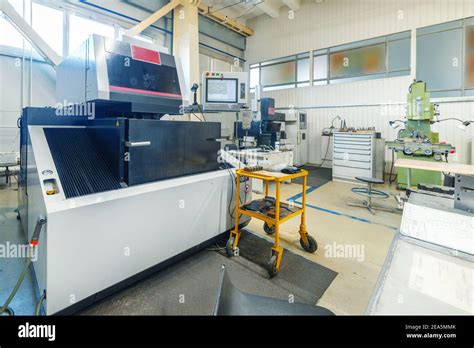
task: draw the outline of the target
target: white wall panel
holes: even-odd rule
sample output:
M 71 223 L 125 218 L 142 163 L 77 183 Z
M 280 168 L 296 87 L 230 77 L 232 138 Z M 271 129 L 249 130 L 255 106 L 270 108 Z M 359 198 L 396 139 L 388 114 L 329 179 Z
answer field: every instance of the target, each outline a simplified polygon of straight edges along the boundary
M 255 30 L 255 35 L 247 39 L 246 59 L 249 64 L 303 52 L 319 49 L 390 34 L 467 17 L 474 16 L 474 0 L 326 0 L 318 5 L 313 1 L 302 2 L 301 10 L 295 12 L 293 20 L 289 19 L 286 7 L 282 8 L 278 20 L 263 15 L 250 20 L 246 23 Z M 307 87 L 268 92 L 263 92 L 262 96 L 274 97 L 278 108 L 293 106 L 307 109 L 310 134 L 310 162 L 321 163 L 321 129 L 330 125 L 332 119 L 338 115 L 346 119 L 348 126 L 361 127 L 375 126 L 385 139 L 395 139 L 397 131 L 388 126 L 390 120 L 404 117 L 404 107 L 400 103 L 405 102 L 408 89 L 413 77 L 402 77 L 339 84 Z M 465 131 L 460 130 L 455 122 L 448 121 L 434 126 L 440 133 L 440 139 L 453 144 L 457 147 L 457 153 L 451 160 L 470 163 L 470 143 L 474 135 L 474 124 Z M 440 108 L 441 118 L 456 117 L 463 119 L 474 119 L 474 102 L 461 102 L 443 103 Z M 412 76 L 415 72 L 415 51 L 412 45 Z M 386 160 L 390 160 L 389 151 Z

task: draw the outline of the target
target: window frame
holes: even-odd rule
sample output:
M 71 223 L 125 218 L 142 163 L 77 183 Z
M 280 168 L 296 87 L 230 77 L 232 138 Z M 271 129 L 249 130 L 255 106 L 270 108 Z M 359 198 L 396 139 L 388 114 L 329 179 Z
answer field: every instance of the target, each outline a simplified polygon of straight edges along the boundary
M 371 79 L 386 78 L 411 75 L 412 68 L 411 65 L 411 44 L 412 34 L 410 29 L 404 31 L 390 34 L 364 40 L 357 41 L 335 46 L 318 49 L 263 61 L 249 64 L 249 82 L 251 69 L 259 69 L 259 86 L 265 91 L 275 87 L 300 88 L 348 82 Z M 360 74 L 338 77 L 330 77 L 330 56 L 335 53 L 379 45 L 384 44 L 384 71 L 370 74 Z M 295 65 L 295 77 L 294 82 L 281 84 L 267 85 L 262 85 L 261 74 L 262 67 L 266 67 L 283 63 L 289 61 L 293 61 Z M 410 39 L 409 54 L 409 65 L 408 69 L 389 70 L 389 43 L 400 41 Z M 327 66 L 326 77 L 324 78 L 316 79 L 314 75 L 315 69 L 314 63 L 316 57 L 325 57 Z M 309 59 L 309 67 L 308 80 L 298 80 L 298 60 Z M 251 86 L 250 91 L 254 93 L 255 87 Z
M 473 16 L 427 26 L 416 28 L 416 46 L 418 51 L 418 38 L 420 37 L 447 32 L 458 29 L 461 29 L 461 52 L 459 60 L 461 79 L 461 88 L 452 88 L 434 89 L 430 88 L 429 83 L 427 85 L 428 91 L 434 96 L 432 97 L 437 99 L 452 98 L 472 98 L 474 95 L 474 85 L 470 86 L 466 86 L 466 76 L 468 60 L 467 51 L 467 32 L 468 28 L 472 28 L 474 31 L 474 16 Z M 458 96 L 449 95 L 450 92 L 456 93 L 461 92 Z M 417 64 L 419 58 L 417 53 Z M 419 71 L 417 68 L 417 75 Z M 456 24 L 458 22 L 461 24 Z
M 69 41 L 70 33 L 70 16 L 75 15 L 102 24 L 114 27 L 114 38 L 118 38 L 120 28 L 127 30 L 141 21 L 124 14 L 108 10 L 87 2 L 87 0 L 81 3 L 99 8 L 98 13 L 85 7 L 63 2 L 57 3 L 41 0 L 30 0 L 25 3 L 25 7 L 20 16 L 26 15 L 25 19 L 30 25 L 33 14 L 33 3 L 63 12 L 63 50 L 59 55 L 65 57 L 72 52 Z M 30 55 L 30 47 L 24 47 L 30 45 L 24 37 L 21 45 L 25 48 L 0 44 L 0 55 L 30 59 L 40 62 L 45 62 L 44 58 L 37 53 L 33 47 Z M 152 39 L 154 44 L 160 45 L 168 48 L 171 52 L 173 49 L 173 30 L 166 29 L 167 24 L 164 28 L 153 25 L 145 30 L 142 35 Z M 170 27 L 173 28 L 174 15 L 171 11 L 171 15 L 165 18 L 171 22 Z
M 311 72 L 311 51 L 308 51 L 286 56 L 251 64 L 249 66 L 249 82 L 250 80 L 250 71 L 254 69 L 259 69 L 259 79 L 258 84 L 262 89 L 264 91 L 274 90 L 290 88 L 301 88 L 300 84 L 310 84 L 311 82 L 310 76 Z M 293 78 L 295 78 L 291 82 L 287 83 L 274 84 L 266 85 L 262 85 L 262 68 L 284 64 L 289 62 L 293 63 L 295 70 Z M 298 62 L 307 59 L 309 67 L 308 76 L 308 80 L 298 80 Z M 254 92 L 255 90 L 255 86 L 251 86 L 249 91 Z

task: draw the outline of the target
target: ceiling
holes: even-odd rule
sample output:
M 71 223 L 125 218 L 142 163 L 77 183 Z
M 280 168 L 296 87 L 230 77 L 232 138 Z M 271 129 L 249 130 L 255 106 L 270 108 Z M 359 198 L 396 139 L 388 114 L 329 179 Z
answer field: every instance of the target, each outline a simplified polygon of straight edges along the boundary
M 244 23 L 249 19 L 262 15 L 267 15 L 273 18 L 277 18 L 281 7 L 286 6 L 289 10 L 291 9 L 296 11 L 299 9 L 302 2 L 322 2 L 325 0 L 201 0 L 201 3 L 210 7 L 211 11 L 218 11 L 229 17 L 231 19 L 236 19 L 243 23 Z M 153 12 L 157 10 L 167 2 L 166 0 L 151 1 L 147 0 L 120 0 L 127 4 L 144 10 L 149 12 Z
M 262 2 L 261 0 L 257 0 L 253 1 L 249 0 L 248 1 L 242 0 L 202 0 L 202 3 L 206 5 L 211 7 L 211 11 L 219 11 L 225 15 L 232 19 L 236 19 L 243 23 L 247 20 L 264 14 L 264 12 L 257 4 Z M 269 0 L 276 3 L 279 7 L 283 5 L 282 0 Z
M 324 2 L 326 0 L 200 0 L 204 5 L 211 6 L 215 11 L 220 11 L 232 19 L 237 19 L 244 23 L 249 19 L 262 15 L 267 15 L 273 18 L 278 18 L 281 7 L 286 7 L 287 10 L 299 11 L 302 3 L 314 3 L 319 4 Z

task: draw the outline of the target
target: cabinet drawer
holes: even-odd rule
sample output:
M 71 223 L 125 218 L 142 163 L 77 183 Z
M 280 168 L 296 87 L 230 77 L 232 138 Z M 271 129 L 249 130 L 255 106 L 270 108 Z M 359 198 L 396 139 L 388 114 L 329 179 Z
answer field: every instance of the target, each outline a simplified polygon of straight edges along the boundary
M 358 139 L 363 140 L 368 140 L 370 141 L 373 137 L 372 135 L 368 134 L 361 134 L 343 133 L 335 133 L 334 135 L 335 139 L 340 138 L 338 139 L 354 140 Z
M 338 152 L 334 154 L 334 159 L 337 160 L 343 160 L 361 162 L 367 163 L 371 163 L 373 157 L 369 154 L 359 154 L 347 152 Z
M 341 178 L 351 180 L 355 180 L 355 177 L 359 176 L 364 177 L 373 177 L 373 173 L 372 170 L 342 166 L 338 166 L 334 165 L 333 168 L 333 178 Z
M 368 138 L 347 138 L 337 137 L 333 140 L 337 142 L 349 143 L 353 143 L 370 144 L 372 141 L 372 139 Z
M 334 144 L 334 152 L 345 152 L 361 154 L 371 154 L 372 152 L 372 148 L 369 144 L 369 146 L 351 145 Z
M 334 159 L 333 164 L 333 166 L 339 166 L 343 167 L 359 169 L 370 170 L 372 169 L 372 166 L 370 162 L 366 162 L 352 161 L 348 160 Z

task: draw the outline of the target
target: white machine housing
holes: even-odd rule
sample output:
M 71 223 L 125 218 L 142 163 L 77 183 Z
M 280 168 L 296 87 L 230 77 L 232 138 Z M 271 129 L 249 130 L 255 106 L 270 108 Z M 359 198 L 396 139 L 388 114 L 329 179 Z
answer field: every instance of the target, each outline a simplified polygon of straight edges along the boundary
M 76 303 L 91 304 L 96 294 L 110 293 L 112 286 L 122 283 L 143 272 L 147 271 L 184 253 L 188 253 L 234 227 L 229 212 L 229 204 L 235 191 L 235 182 L 227 169 L 159 181 L 80 197 L 66 199 L 42 126 L 29 126 L 31 145 L 28 150 L 28 217 L 27 238 L 31 239 L 38 216 L 45 216 L 47 220 L 41 232 L 38 249 L 38 259 L 33 264 L 40 293 L 46 290 L 47 295 L 44 307 L 47 314 L 61 313 L 65 314 L 74 312 Z M 241 188 L 241 195 L 246 201 L 251 199 L 251 182 L 247 181 Z M 47 183 L 52 180 L 57 183 L 59 194 L 47 195 Z M 250 220 L 242 216 L 240 224 Z
M 47 219 L 40 233 L 37 258 L 33 263 L 39 294 L 47 293 L 43 306 L 46 314 L 69 314 L 95 302 L 180 258 L 198 250 L 230 231 L 235 222 L 229 213 L 234 211 L 236 182 L 231 169 L 220 169 L 216 162 L 214 169 L 133 184 L 120 180 L 120 188 L 97 191 L 66 197 L 67 177 L 62 180 L 56 155 L 45 132 L 46 128 L 86 128 L 86 123 L 60 122 L 52 121 L 48 114 L 50 107 L 36 113 L 34 122 L 22 116 L 22 168 L 26 174 L 21 186 L 26 185 L 26 191 L 21 188 L 19 214 L 27 239 L 32 241 L 38 217 Z M 173 56 L 133 44 L 111 40 L 92 34 L 73 56 L 65 59 L 58 68 L 57 95 L 59 104 L 65 99 L 70 103 L 96 102 L 106 107 L 115 107 L 119 114 L 126 114 L 136 122 L 164 122 L 157 119 L 141 120 L 143 114 L 172 114 L 169 110 L 177 110 L 186 99 L 179 59 Z M 137 142 L 127 141 L 125 136 L 115 143 L 113 151 L 122 146 L 129 148 L 152 145 L 151 141 Z M 240 197 L 246 202 L 251 200 L 251 181 L 245 180 L 241 185 Z M 102 126 L 103 115 L 96 114 L 99 118 L 87 123 Z M 239 227 L 247 224 L 250 219 L 242 215 L 239 220 Z M 174 96 L 162 89 L 176 90 Z M 159 151 L 171 151 L 165 146 Z M 110 138 L 100 138 L 110 143 Z M 114 79 L 122 84 L 114 84 Z
M 309 161 L 309 137 L 308 132 L 307 113 L 305 110 L 293 109 L 285 115 L 285 132 L 288 139 L 290 139 L 291 143 L 294 144 L 294 155 L 293 157 L 294 165 L 299 166 L 306 165 Z

